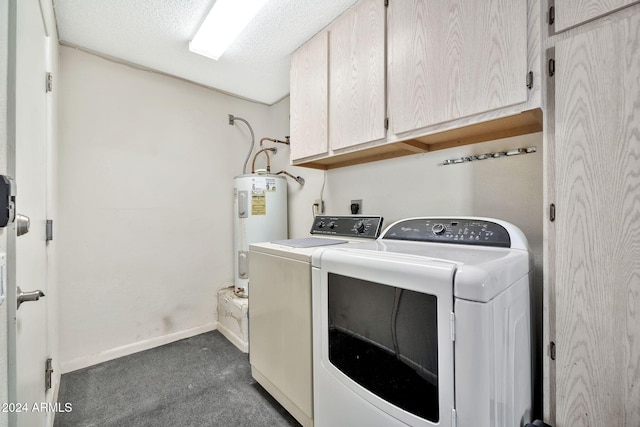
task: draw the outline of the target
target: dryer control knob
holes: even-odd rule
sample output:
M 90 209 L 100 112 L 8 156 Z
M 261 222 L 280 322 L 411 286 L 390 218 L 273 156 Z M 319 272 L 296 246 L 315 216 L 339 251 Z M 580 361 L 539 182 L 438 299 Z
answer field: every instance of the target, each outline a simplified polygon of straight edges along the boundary
M 432 230 L 433 234 L 438 235 L 442 235 L 446 231 L 446 227 L 442 224 L 441 223 L 437 223 L 432 226 Z
M 358 233 L 364 233 L 365 229 L 365 225 L 363 221 L 359 221 L 355 226 L 355 231 Z

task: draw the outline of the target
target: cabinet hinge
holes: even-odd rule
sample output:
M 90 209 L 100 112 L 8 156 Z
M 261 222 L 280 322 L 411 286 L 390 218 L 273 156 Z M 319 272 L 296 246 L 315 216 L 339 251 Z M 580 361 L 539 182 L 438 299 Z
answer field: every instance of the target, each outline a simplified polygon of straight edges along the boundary
M 384 0 L 384 5 L 385 7 L 389 7 L 389 0 Z
M 455 341 L 455 314 L 454 312 L 450 312 L 450 325 L 451 337 L 451 341 Z
M 553 77 L 555 73 L 555 61 L 552 57 L 548 62 L 548 73 L 549 77 Z
M 527 73 L 526 80 L 526 85 L 528 89 L 532 89 L 533 85 L 533 73 L 534 72 L 530 71 Z
M 45 391 L 51 389 L 52 385 L 52 374 L 54 370 L 53 371 L 52 364 L 52 358 L 47 358 L 45 365 Z
M 548 25 L 553 25 L 555 21 L 555 10 L 554 6 L 552 6 L 549 8 L 548 15 Z
M 45 87 L 47 93 L 50 92 L 52 92 L 53 80 L 53 76 L 51 72 L 47 72 L 46 74 L 46 78 Z
M 553 222 L 555 221 L 556 213 L 556 209 L 555 204 L 551 203 L 549 207 L 549 219 L 552 223 Z
M 389 118 L 387 118 L 389 117 L 385 118 L 384 123 L 384 127 L 387 131 L 389 128 Z
M 46 222 L 46 230 L 45 228 L 46 234 L 46 241 L 50 241 L 53 240 L 53 220 L 49 219 L 47 219 Z
M 556 359 L 556 346 L 554 342 L 552 340 L 549 345 L 549 357 L 553 360 L 555 361 Z

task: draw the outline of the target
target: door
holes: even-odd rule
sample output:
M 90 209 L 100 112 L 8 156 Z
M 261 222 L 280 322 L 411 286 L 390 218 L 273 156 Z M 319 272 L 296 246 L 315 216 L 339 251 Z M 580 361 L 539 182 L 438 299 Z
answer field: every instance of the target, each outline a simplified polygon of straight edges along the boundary
M 527 2 L 523 0 L 447 1 L 404 0 L 389 3 L 389 37 L 390 73 L 389 82 L 390 110 L 394 133 L 398 134 L 423 127 L 493 110 L 527 101 L 527 89 L 524 82 L 527 71 Z
M 386 67 L 385 60 L 386 8 L 383 1 L 367 0 L 360 2 L 334 22 L 329 30 L 329 132 L 332 151 L 384 138 L 386 134 L 385 124 L 386 112 Z
M 15 150 L 16 212 L 30 217 L 30 232 L 15 239 L 15 284 L 24 291 L 40 290 L 47 294 L 47 265 L 45 232 L 47 184 L 46 173 L 47 127 L 47 97 L 45 89 L 45 80 L 47 65 L 47 41 L 43 18 L 38 0 L 16 0 L 16 53 Z M 14 370 L 14 384 L 10 384 L 10 401 L 25 404 L 24 411 L 13 414 L 17 426 L 45 426 L 48 411 L 41 404 L 46 402 L 44 373 L 47 356 L 47 334 L 46 330 L 47 300 L 46 296 L 38 301 L 23 303 L 15 313 L 15 341 L 10 342 L 10 369 Z
M 555 342 L 555 361 L 550 361 L 552 411 L 555 402 L 555 419 L 550 420 L 554 426 L 640 426 L 640 257 L 638 251 L 640 240 L 640 173 L 640 52 L 638 45 L 640 30 L 640 13 L 636 15 L 560 41 L 555 49 L 555 130 L 554 157 L 556 219 L 552 227 L 555 234 L 555 269 L 551 277 L 550 290 L 555 298 L 555 309 L 550 315 L 550 341 Z
M 597 18 L 637 2 L 637 0 L 555 0 L 555 31 L 560 32 L 573 27 Z
M 291 160 L 293 161 L 316 155 L 325 154 L 328 150 L 328 32 L 322 31 L 291 55 L 290 72 L 290 102 Z
M 453 312 L 452 288 L 455 264 L 386 252 L 328 249 L 314 255 L 312 277 L 314 399 L 314 417 L 316 425 L 419 426 L 451 425 L 454 411 L 454 358 L 450 316 Z

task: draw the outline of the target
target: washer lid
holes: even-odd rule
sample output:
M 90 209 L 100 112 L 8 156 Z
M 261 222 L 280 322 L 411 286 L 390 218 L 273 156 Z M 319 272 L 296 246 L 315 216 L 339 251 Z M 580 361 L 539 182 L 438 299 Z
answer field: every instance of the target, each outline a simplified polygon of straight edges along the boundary
M 506 250 L 503 255 L 496 254 L 496 257 L 481 264 L 462 264 L 458 266 L 454 281 L 454 297 L 462 299 L 481 302 L 488 302 L 519 280 L 531 273 L 533 263 L 529 253 L 521 250 Z
M 346 251 L 363 258 L 370 258 L 370 264 L 386 257 L 393 259 L 402 259 L 404 263 L 437 264 L 444 262 L 454 265 L 453 295 L 458 298 L 481 302 L 488 302 L 516 282 L 531 272 L 533 267 L 533 261 L 530 253 L 525 250 L 494 247 L 388 240 L 379 239 L 374 242 L 368 242 L 346 246 L 327 247 L 324 251 Z M 395 273 L 401 279 L 403 271 L 399 268 Z M 315 268 L 320 266 L 314 262 Z

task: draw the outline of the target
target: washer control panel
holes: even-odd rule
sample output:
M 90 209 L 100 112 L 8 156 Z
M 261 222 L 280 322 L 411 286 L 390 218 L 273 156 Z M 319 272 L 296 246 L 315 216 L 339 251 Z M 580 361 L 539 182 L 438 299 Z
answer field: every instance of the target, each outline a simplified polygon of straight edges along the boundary
M 381 239 L 446 243 L 504 247 L 511 247 L 511 241 L 509 233 L 503 226 L 497 223 L 480 219 L 431 218 L 412 218 L 395 223 L 386 230 Z
M 366 216 L 356 215 L 354 216 L 315 216 L 313 224 L 310 233 L 315 234 L 376 239 L 379 235 L 381 230 L 383 219 L 381 216 Z

